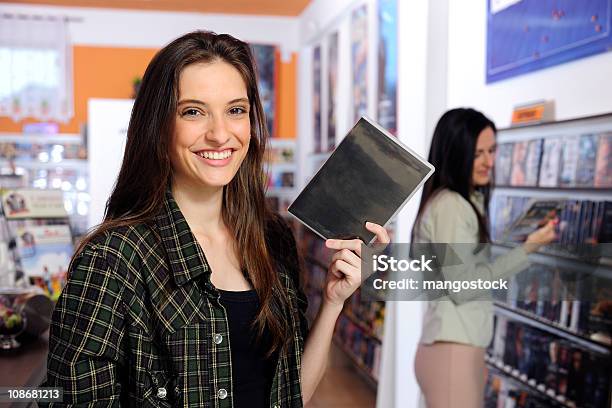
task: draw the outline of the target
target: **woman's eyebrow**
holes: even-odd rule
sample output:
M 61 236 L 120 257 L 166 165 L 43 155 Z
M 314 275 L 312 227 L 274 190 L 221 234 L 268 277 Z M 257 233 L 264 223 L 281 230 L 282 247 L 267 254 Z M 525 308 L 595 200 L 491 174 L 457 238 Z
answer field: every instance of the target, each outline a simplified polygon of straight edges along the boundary
M 190 104 L 196 104 L 200 105 L 207 106 L 207 103 L 196 99 L 183 99 L 185 100 L 180 100 L 177 104 L 177 105 Z M 227 102 L 228 105 L 231 104 L 242 102 L 247 103 L 249 103 L 249 99 L 245 97 L 241 97 L 243 98 L 239 98 L 233 99 Z
M 243 98 L 237 98 L 232 100 L 228 102 L 228 104 L 232 104 L 240 102 L 249 103 L 249 99 L 245 97 L 241 97 Z
M 204 102 L 196 99 L 186 99 L 178 102 L 177 105 L 188 104 L 196 104 L 205 106 L 208 105 Z

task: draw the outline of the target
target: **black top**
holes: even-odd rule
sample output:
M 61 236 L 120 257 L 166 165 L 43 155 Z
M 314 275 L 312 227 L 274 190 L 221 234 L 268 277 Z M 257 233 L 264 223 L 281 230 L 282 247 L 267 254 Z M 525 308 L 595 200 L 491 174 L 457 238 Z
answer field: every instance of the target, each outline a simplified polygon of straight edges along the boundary
M 234 407 L 239 408 L 246 407 L 250 408 L 269 407 L 272 382 L 274 375 L 277 358 L 276 353 L 266 359 L 266 353 L 272 341 L 270 331 L 266 329 L 261 340 L 257 342 L 257 330 L 253 323 L 256 318 L 259 307 L 259 300 L 255 290 L 242 291 L 238 292 L 219 290 L 221 303 L 226 310 L 231 348 L 232 372 Z

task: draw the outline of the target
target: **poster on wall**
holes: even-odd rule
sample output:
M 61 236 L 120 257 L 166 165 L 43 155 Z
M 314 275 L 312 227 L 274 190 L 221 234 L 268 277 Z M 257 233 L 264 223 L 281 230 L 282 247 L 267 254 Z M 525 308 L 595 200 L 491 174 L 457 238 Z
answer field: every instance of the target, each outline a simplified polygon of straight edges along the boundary
M 398 67 L 397 54 L 397 0 L 379 0 L 378 5 L 378 94 L 377 98 L 378 110 L 378 122 L 393 135 L 397 135 L 397 71 Z
M 18 229 L 16 240 L 20 262 L 24 273 L 29 279 L 30 283 L 41 288 L 53 299 L 57 299 L 65 282 L 68 267 L 74 251 L 69 225 L 51 225 L 31 226 Z
M 276 84 L 278 63 L 278 56 L 277 47 L 272 45 L 251 44 L 253 55 L 257 66 L 258 82 L 258 89 L 266 120 L 268 132 L 271 137 L 277 137 L 276 107 L 276 92 L 277 88 Z
M 2 193 L 2 206 L 6 219 L 44 218 L 63 218 L 68 216 L 64 204 L 64 200 L 63 191 L 58 189 L 17 189 L 13 190 L 4 190 Z
M 321 46 L 316 46 L 313 51 L 313 114 L 314 112 L 313 122 L 314 130 L 313 128 L 314 142 L 314 152 L 318 153 L 322 151 L 322 134 L 321 130 L 322 125 L 321 98 Z
M 367 115 L 367 66 L 368 42 L 367 5 L 363 5 L 352 12 L 351 21 L 351 58 L 352 76 L 351 80 L 352 86 L 352 120 L 351 125 L 357 122 L 362 115 Z
M 486 82 L 490 83 L 611 50 L 612 46 L 612 0 L 566 1 L 560 2 L 556 0 L 488 0 L 487 31 Z
M 337 31 L 329 35 L 328 48 L 328 79 L 329 83 L 328 92 L 328 103 L 327 107 L 328 111 L 327 134 L 327 147 L 330 151 L 334 149 L 336 144 L 336 130 L 337 119 L 336 115 L 337 109 L 338 72 L 338 46 L 339 36 Z

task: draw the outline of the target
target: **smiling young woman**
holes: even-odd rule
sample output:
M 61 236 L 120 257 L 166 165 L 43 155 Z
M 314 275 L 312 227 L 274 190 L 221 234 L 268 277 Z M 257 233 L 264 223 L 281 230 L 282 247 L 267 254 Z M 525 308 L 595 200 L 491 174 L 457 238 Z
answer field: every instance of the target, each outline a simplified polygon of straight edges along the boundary
M 238 407 L 300 407 L 311 397 L 324 372 L 334 327 L 344 302 L 361 282 L 361 240 L 327 240 L 326 246 L 336 251 L 330 264 L 322 303 L 317 317 L 309 329 L 304 315 L 307 303 L 299 282 L 300 264 L 294 238 L 286 223 L 266 206 L 263 158 L 267 135 L 250 46 L 230 36 L 199 31 L 183 35 L 159 51 L 148 66 L 132 111 L 122 167 L 107 206 L 104 222 L 82 242 L 71 263 L 69 277 L 52 317 L 46 386 L 63 387 L 63 405 Z M 389 242 L 386 230 L 377 224 L 365 225 L 382 242 Z

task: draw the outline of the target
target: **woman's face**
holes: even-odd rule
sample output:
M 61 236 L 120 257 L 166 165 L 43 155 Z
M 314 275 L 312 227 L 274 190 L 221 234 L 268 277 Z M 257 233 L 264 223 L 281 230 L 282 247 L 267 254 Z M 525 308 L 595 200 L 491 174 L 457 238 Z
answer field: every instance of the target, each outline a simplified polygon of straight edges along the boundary
M 479 135 L 477 141 L 473 167 L 472 183 L 474 187 L 484 186 L 488 184 L 490 180 L 492 170 L 494 163 L 496 147 L 495 133 L 491 127 L 486 127 Z
M 173 183 L 199 187 L 221 188 L 229 183 L 236 174 L 248 151 L 250 138 L 249 102 L 245 82 L 237 69 L 225 62 L 217 60 L 213 62 L 192 64 L 183 69 L 179 81 L 179 93 L 173 138 L 170 154 L 173 170 Z

